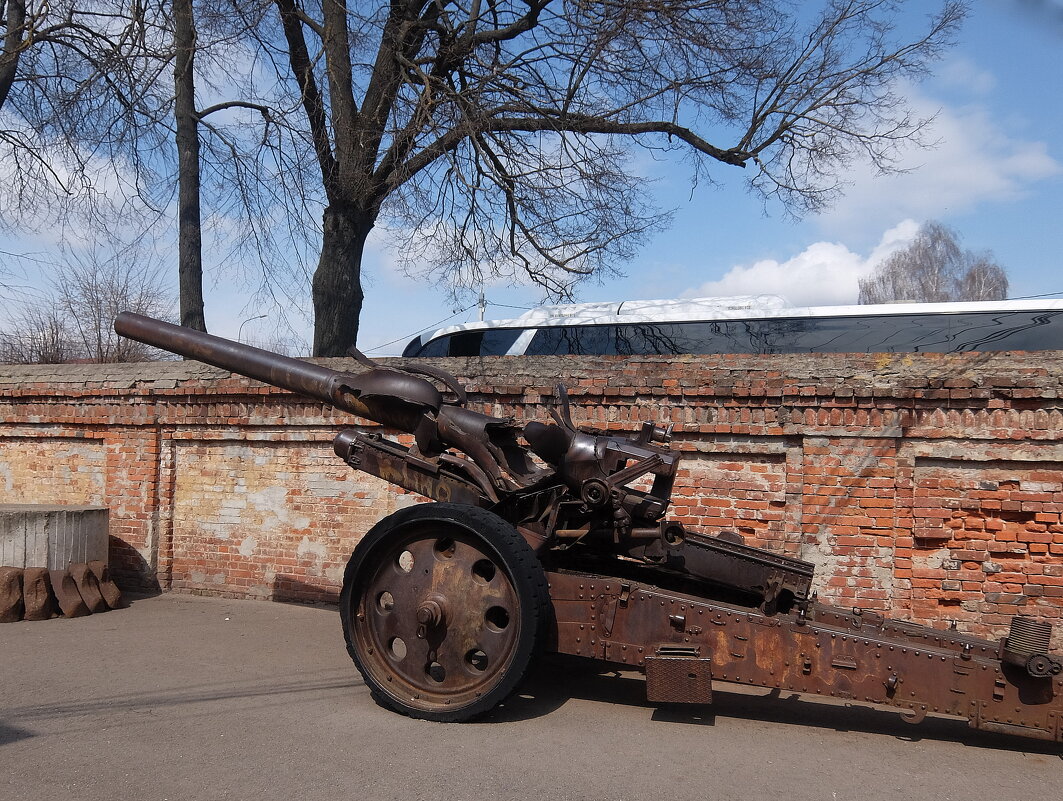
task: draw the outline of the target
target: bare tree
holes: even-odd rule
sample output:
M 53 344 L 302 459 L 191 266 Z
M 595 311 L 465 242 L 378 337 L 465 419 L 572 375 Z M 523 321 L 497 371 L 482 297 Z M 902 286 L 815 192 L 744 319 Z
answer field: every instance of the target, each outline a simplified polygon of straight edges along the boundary
M 267 65 L 275 55 L 257 34 L 264 14 L 273 14 L 272 0 L 171 0 L 172 17 L 163 22 L 173 37 L 174 94 L 172 107 L 176 159 L 178 266 L 182 325 L 204 331 L 203 252 L 205 237 L 211 244 L 214 267 L 259 265 L 257 294 L 274 295 L 279 286 L 286 295 L 305 294 L 308 279 L 298 263 L 291 266 L 291 254 L 315 239 L 315 226 L 308 223 L 304 177 L 314 156 L 306 133 L 290 123 L 298 121 L 299 100 L 255 80 L 262 73 L 267 84 L 276 83 L 277 70 Z
M 0 335 L 0 362 L 8 364 L 67 363 L 77 358 L 71 339 L 58 312 L 43 304 L 28 304 L 13 313 L 9 329 Z
M 110 208 L 124 214 L 123 198 L 144 196 L 155 171 L 152 156 L 166 136 L 159 124 L 166 99 L 154 93 L 166 59 L 156 58 L 160 41 L 156 9 L 150 9 L 146 0 L 27 0 L 0 0 L 0 225 L 45 225 L 73 211 L 97 218 Z
M 0 333 L 0 359 L 9 363 L 60 363 L 73 361 L 120 362 L 155 360 L 169 356 L 145 345 L 116 335 L 113 330 L 113 320 L 119 311 L 132 311 L 164 319 L 172 319 L 173 299 L 161 280 L 161 270 L 138 254 L 123 251 L 106 258 L 96 249 L 72 256 L 55 268 L 50 289 L 34 296 L 27 296 L 9 316 L 6 331 Z
M 320 256 L 313 280 L 316 355 L 339 355 L 355 342 L 362 299 L 361 261 L 366 238 L 378 223 L 403 233 L 403 253 L 429 262 L 435 274 L 474 284 L 483 274 L 529 278 L 554 296 L 566 297 L 578 281 L 608 270 L 632 255 L 642 238 L 665 219 L 648 205 L 630 160 L 634 150 L 680 151 L 690 159 L 695 178 L 711 177 L 711 165 L 747 167 L 752 190 L 781 200 L 796 212 L 819 208 L 838 195 L 840 169 L 859 155 L 888 171 L 899 144 L 918 139 L 924 121 L 912 117 L 895 90 L 900 80 L 919 75 L 949 41 L 964 13 L 963 3 L 944 0 L 921 34 L 906 40 L 894 27 L 902 3 L 889 0 L 825 0 L 821 11 L 757 0 L 404 0 L 350 5 L 345 1 L 276 0 L 281 36 L 259 29 L 263 51 L 288 60 L 315 154 L 325 203 Z
M 195 106 L 195 67 L 196 33 L 193 0 L 172 0 L 175 60 L 174 69 L 175 88 L 174 117 L 178 165 L 178 264 L 181 325 L 206 332 L 203 290 L 201 191 L 199 120 Z
M 841 168 L 860 155 L 887 171 L 899 144 L 919 139 L 924 121 L 911 116 L 895 89 L 903 79 L 918 77 L 954 34 L 965 10 L 961 0 L 942 0 L 922 32 L 909 38 L 896 32 L 904 0 L 823 0 L 820 11 L 759 0 L 400 0 L 349 6 L 345 0 L 200 0 L 197 14 L 228 33 L 221 37 L 203 37 L 189 0 L 148 5 L 141 0 L 2 0 L 3 40 L 0 75 L 0 173 L 14 173 L 0 199 L 4 222 L 33 217 L 35 191 L 47 184 L 56 196 L 97 198 L 109 180 L 163 216 L 176 127 L 182 178 L 200 146 L 199 165 L 222 229 L 240 214 L 239 239 L 255 246 L 265 282 L 273 281 L 284 234 L 304 243 L 321 236 L 312 283 L 317 355 L 338 355 L 356 340 L 362 296 L 361 260 L 367 237 L 377 225 L 392 233 L 405 259 L 458 286 L 473 286 L 487 276 L 530 279 L 554 297 L 567 297 L 579 281 L 617 269 L 667 217 L 650 204 L 631 162 L 638 150 L 681 153 L 690 160 L 694 180 L 713 179 L 716 165 L 745 167 L 752 191 L 778 198 L 796 213 L 822 207 L 838 194 Z M 217 96 L 242 97 L 199 109 L 194 105 L 200 66 L 213 43 Z M 187 260 L 192 311 L 181 316 L 200 327 L 202 266 Z M 179 191 L 180 226 L 200 229 L 190 191 Z M 239 108 L 261 115 L 264 125 L 255 129 L 221 112 Z M 305 223 L 323 208 L 321 229 Z M 173 82 L 161 77 L 173 61 Z
M 181 325 L 206 332 L 203 287 L 203 219 L 202 202 L 204 170 L 208 177 L 208 196 L 223 213 L 234 208 L 250 228 L 263 227 L 259 220 L 268 217 L 276 181 L 291 180 L 261 164 L 262 155 L 293 149 L 276 139 L 284 130 L 284 114 L 277 115 L 269 105 L 240 98 L 243 76 L 237 64 L 255 41 L 249 32 L 259 23 L 263 8 L 252 0 L 233 0 L 232 6 L 225 0 L 172 0 L 175 88 L 173 106 L 178 195 L 178 266 Z M 260 117 L 262 125 L 249 125 L 243 118 L 236 124 L 217 123 L 209 117 L 238 110 L 249 111 Z M 211 93 L 224 98 L 204 108 L 197 107 L 196 86 L 200 79 Z M 268 233 L 258 240 L 251 234 L 254 255 L 267 262 L 273 235 Z
M 859 303 L 926 302 L 1001 300 L 1007 298 L 1008 282 L 1005 270 L 997 264 L 990 252 L 976 253 L 963 249 L 955 232 L 939 223 L 931 221 L 923 224 L 910 245 L 886 258 L 867 278 L 859 280 Z
M 969 261 L 965 272 L 960 279 L 958 293 L 958 299 L 965 300 L 1001 300 L 1007 298 L 1009 283 L 1005 270 L 993 261 L 992 254 L 987 254 L 977 255 Z
M 57 222 L 56 230 L 68 245 L 84 227 L 109 230 L 123 228 L 130 242 L 169 237 L 171 201 L 177 199 L 177 260 L 183 324 L 205 331 L 203 291 L 200 130 L 215 136 L 224 127 L 201 125 L 205 116 L 239 106 L 239 101 L 218 102 L 203 110 L 196 107 L 196 68 L 203 63 L 208 91 L 217 95 L 234 87 L 232 58 L 244 55 L 234 46 L 262 12 L 254 12 L 255 0 L 238 0 L 238 9 L 248 9 L 248 21 L 232 18 L 229 0 L 197 0 L 209 22 L 198 29 L 190 0 L 5 0 L 0 4 L 0 225 L 36 227 Z M 251 196 L 243 187 L 243 175 L 257 172 L 256 145 L 239 149 L 225 136 L 207 152 L 214 179 L 207 188 L 223 214 L 234 206 L 249 220 L 262 209 L 240 201 Z M 223 90 L 209 81 L 212 71 L 220 76 Z M 262 186 L 275 176 L 261 174 Z M 172 64 L 172 78 L 167 82 L 165 73 Z

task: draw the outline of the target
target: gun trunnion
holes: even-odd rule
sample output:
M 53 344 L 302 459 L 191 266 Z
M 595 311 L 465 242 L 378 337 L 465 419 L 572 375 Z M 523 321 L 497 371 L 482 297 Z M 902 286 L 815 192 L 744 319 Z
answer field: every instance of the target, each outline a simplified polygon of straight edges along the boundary
M 381 520 L 358 542 L 345 571 L 339 607 L 347 649 L 378 703 L 407 715 L 441 721 L 465 721 L 492 708 L 515 688 L 536 652 L 544 649 L 644 670 L 649 701 L 664 703 L 710 703 L 714 680 L 897 707 L 909 723 L 931 714 L 964 717 L 974 728 L 1063 742 L 1063 664 L 1050 653 L 1051 625 L 1028 616 L 1013 617 L 1008 637 L 996 642 L 886 618 L 868 610 L 835 608 L 819 603 L 812 592 L 813 564 L 744 543 L 737 534 L 705 535 L 665 518 L 681 454 L 668 446 L 672 432 L 648 422 L 628 437 L 581 431 L 572 422 L 566 390 L 559 384 L 550 422 L 517 422 L 466 408 L 467 396 L 456 378 L 433 366 L 384 367 L 354 353 L 367 369 L 359 374 L 338 371 L 124 311 L 114 320 L 117 333 L 303 395 L 409 435 L 409 446 L 374 433 L 343 429 L 334 440 L 335 453 L 351 467 L 436 501 L 407 507 Z

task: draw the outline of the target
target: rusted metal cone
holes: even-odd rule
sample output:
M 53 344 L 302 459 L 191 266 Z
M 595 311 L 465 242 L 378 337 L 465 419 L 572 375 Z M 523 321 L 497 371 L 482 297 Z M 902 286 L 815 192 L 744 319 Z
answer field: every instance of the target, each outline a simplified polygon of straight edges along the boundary
M 106 563 L 101 560 L 95 560 L 88 563 L 88 567 L 96 579 L 102 596 L 107 605 L 111 609 L 125 608 L 128 604 L 123 598 L 119 589 L 110 577 Z
M 7 622 L 15 622 L 22 619 L 24 605 L 22 596 L 23 570 L 19 568 L 4 566 L 0 568 L 0 623 Z
M 90 611 L 80 594 L 74 579 L 67 570 L 51 570 L 49 573 L 53 591 L 64 616 L 68 618 L 72 618 L 89 615 Z
M 49 571 L 45 568 L 26 568 L 23 572 L 23 585 L 24 619 L 30 621 L 47 620 L 59 614 L 55 597 L 51 588 Z
M 83 563 L 71 563 L 68 569 L 85 604 L 91 613 L 107 612 L 109 608 L 101 593 L 99 583 L 87 564 Z

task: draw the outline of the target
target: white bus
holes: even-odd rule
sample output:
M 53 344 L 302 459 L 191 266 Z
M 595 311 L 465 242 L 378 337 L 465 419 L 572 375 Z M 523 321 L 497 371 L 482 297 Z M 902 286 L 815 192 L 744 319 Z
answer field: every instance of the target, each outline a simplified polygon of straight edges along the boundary
M 925 352 L 1012 351 L 1063 350 L 1063 300 L 1031 300 L 806 307 L 792 307 L 776 296 L 748 296 L 744 297 L 573 304 L 538 308 L 511 320 L 470 323 L 448 327 L 416 337 L 404 348 L 403 357 L 520 355 L 630 355 Z

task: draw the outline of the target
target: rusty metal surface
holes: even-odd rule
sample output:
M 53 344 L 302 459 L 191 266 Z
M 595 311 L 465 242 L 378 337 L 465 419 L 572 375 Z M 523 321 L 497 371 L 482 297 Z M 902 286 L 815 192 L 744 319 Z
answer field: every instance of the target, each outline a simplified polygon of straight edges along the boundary
M 545 575 L 534 554 L 515 528 L 497 516 L 475 507 L 439 503 L 404 508 L 381 520 L 356 547 L 347 570 L 340 606 L 341 621 L 348 650 L 376 698 L 386 706 L 412 716 L 441 721 L 467 720 L 490 709 L 516 687 L 537 647 L 548 607 Z
M 99 583 L 87 563 L 72 563 L 69 567 L 69 572 L 75 583 L 79 594 L 84 602 L 90 613 L 96 613 L 108 611 L 109 607 L 101 593 Z
M 861 615 L 817 605 L 806 614 L 764 615 L 758 611 L 603 576 L 548 573 L 556 621 L 555 648 L 560 652 L 644 668 L 664 648 L 695 648 L 698 656 L 712 661 L 712 680 L 786 690 L 899 708 L 915 723 L 928 713 L 966 718 L 973 727 L 1044 739 L 1061 740 L 1063 715 L 1063 677 L 1036 678 L 999 660 L 998 644 L 908 625 L 901 629 L 884 620 L 868 621 Z
M 382 479 L 392 484 L 442 502 L 452 502 L 485 507 L 492 501 L 485 493 L 485 489 L 470 480 L 456 474 L 453 467 L 412 456 L 406 447 L 374 435 L 366 435 L 350 430 L 339 433 L 334 442 L 334 451 L 351 467 Z
M 48 570 L 52 590 L 64 617 L 72 618 L 90 615 L 90 610 L 80 595 L 75 581 L 68 570 Z
M 656 655 L 646 657 L 644 663 L 648 702 L 659 703 L 708 704 L 712 702 L 712 659 L 699 656 L 701 649 L 669 646 L 662 646 L 656 650 Z
M 474 542 L 459 536 L 440 539 L 430 531 L 420 536 L 393 543 L 374 568 L 364 587 L 357 614 L 356 637 L 373 672 L 380 671 L 382 680 L 432 705 L 460 705 L 472 699 L 506 669 L 516 643 L 519 621 L 517 594 L 500 565 Z
M 127 607 L 128 603 L 124 600 L 120 590 L 110 577 L 109 569 L 106 563 L 100 560 L 89 561 L 87 566 L 95 578 L 102 596 L 108 607 L 113 610 Z
M 59 614 L 56 599 L 51 587 L 51 582 L 48 568 L 25 568 L 23 575 L 23 585 L 24 619 L 30 621 L 47 620 Z
M 814 566 L 809 562 L 751 547 L 741 542 L 720 537 L 710 537 L 685 530 L 682 526 L 672 523 L 665 527 L 663 536 L 653 539 L 650 544 L 630 549 L 629 554 L 669 569 L 684 571 L 709 581 L 751 593 L 762 599 L 761 607 L 774 611 L 781 603 L 785 606 L 806 600 L 810 594 Z
M 23 570 L 19 568 L 6 566 L 0 566 L 0 623 L 9 622 L 15 622 L 21 620 L 23 615 Z
M 504 668 L 514 650 L 512 628 L 491 625 L 491 609 L 512 617 L 524 607 L 512 583 L 491 583 L 507 573 L 494 548 L 501 540 L 532 549 L 516 561 L 549 576 L 553 623 L 542 644 L 555 651 L 645 669 L 649 698 L 666 703 L 711 701 L 713 682 L 744 684 L 897 708 L 912 722 L 928 714 L 960 716 L 978 728 L 1056 740 L 1063 738 L 1063 665 L 1048 653 L 1052 627 L 1038 620 L 1016 620 L 1009 643 L 995 643 L 884 618 L 871 612 L 826 608 L 811 597 L 812 564 L 745 544 L 735 538 L 690 531 L 666 518 L 681 454 L 669 446 L 671 431 L 648 422 L 631 434 L 593 432 L 575 427 L 565 386 L 557 385 L 550 422 L 516 422 L 468 408 L 469 397 L 455 377 L 435 367 L 386 368 L 358 354 L 366 373 L 341 372 L 124 312 L 114 321 L 118 333 L 301 394 L 413 436 L 411 448 L 375 435 L 343 430 L 335 439 L 335 452 L 351 467 L 437 501 L 448 510 L 441 530 L 373 528 L 362 542 L 376 537 L 367 568 L 356 549 L 343 584 L 349 650 L 371 685 L 398 711 L 452 721 L 466 718 L 437 712 L 448 704 L 487 708 L 515 678 Z M 476 582 L 476 571 L 492 565 L 492 581 Z M 456 534 L 447 528 L 461 519 L 475 523 Z M 61 580 L 57 589 L 62 604 L 69 593 Z M 507 676 L 504 686 L 494 680 L 499 668 Z M 417 568 L 401 569 L 404 554 Z
M 437 412 L 442 402 L 440 392 L 427 380 L 395 371 L 381 369 L 358 375 L 341 372 L 253 347 L 132 313 L 124 312 L 116 317 L 114 327 L 118 334 L 152 345 L 306 396 L 410 433 L 416 429 L 426 411 Z

